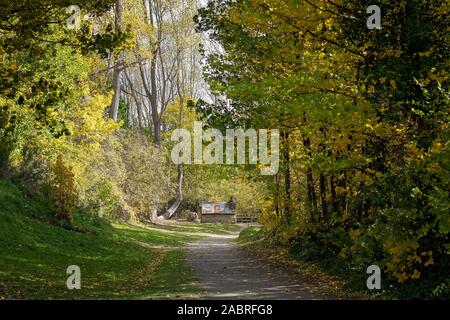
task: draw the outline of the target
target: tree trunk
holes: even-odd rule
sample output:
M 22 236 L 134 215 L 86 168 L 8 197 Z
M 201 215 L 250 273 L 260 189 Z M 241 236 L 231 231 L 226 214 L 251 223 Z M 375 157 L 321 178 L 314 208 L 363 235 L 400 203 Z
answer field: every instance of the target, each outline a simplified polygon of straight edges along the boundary
M 178 178 L 178 195 L 176 200 L 168 210 L 163 215 L 165 219 L 169 219 L 173 216 L 183 200 L 183 191 L 182 187 L 184 174 L 183 171 L 182 164 L 177 164 Z M 181 82 L 183 81 L 183 77 L 177 76 L 177 92 L 179 99 L 180 106 L 179 113 L 178 122 L 178 128 L 182 128 L 183 124 L 184 110 L 184 94 Z M 180 63 L 178 60 L 179 67 L 180 69 Z
M 289 138 L 289 134 L 290 133 L 287 132 L 283 133 L 284 143 L 284 152 L 285 174 L 285 193 L 284 216 L 287 222 L 288 221 L 290 217 L 291 195 L 291 188 L 290 165 L 290 151 Z
M 178 195 L 176 200 L 175 201 L 167 211 L 162 215 L 163 219 L 171 219 L 182 202 L 183 200 L 183 195 L 182 188 L 183 178 L 184 176 L 181 164 L 179 164 L 178 166 L 177 164 L 178 176 Z
M 114 94 L 111 105 L 110 110 L 110 116 L 114 121 L 118 121 L 118 111 L 120 102 L 121 88 L 121 72 L 120 59 L 117 59 L 114 66 L 113 83 L 112 83 Z M 120 29 L 122 12 L 122 0 L 117 0 L 115 10 L 115 31 L 119 33 Z
M 152 56 L 150 60 L 150 66 L 149 79 L 148 79 L 144 70 L 142 62 L 139 66 L 142 82 L 145 92 L 149 101 L 151 112 L 151 119 L 154 137 L 153 136 L 154 142 L 158 147 L 161 147 L 161 125 L 160 116 L 158 108 L 157 76 L 157 59 L 159 50 L 159 46 L 153 49 Z M 151 2 L 143 0 L 144 5 L 147 9 L 146 16 L 147 22 L 150 26 L 155 27 L 154 14 L 153 7 Z
M 141 136 L 142 137 L 146 136 L 145 135 L 144 124 L 144 117 L 142 109 L 142 104 L 140 96 L 139 98 L 137 97 L 133 83 L 130 78 L 127 72 L 124 72 L 126 78 L 129 86 L 130 88 L 130 94 L 135 102 L 137 115 L 138 117 L 138 125 L 140 130 Z
M 326 181 L 325 177 L 322 172 L 320 175 L 320 192 L 321 196 L 322 216 L 324 220 L 324 221 L 328 222 L 330 217 L 329 215 L 328 208 L 328 203 L 326 197 Z
M 333 177 L 332 175 L 330 178 L 330 183 L 331 201 L 331 207 L 332 213 L 337 213 L 338 208 L 337 205 L 337 197 L 335 188 L 336 188 L 334 175 Z
M 310 217 L 312 222 L 316 221 L 315 220 L 315 216 L 317 211 L 317 199 L 315 191 L 314 184 L 313 172 L 311 167 L 309 167 L 306 173 L 307 179 L 308 201 L 308 205 L 310 212 Z M 306 149 L 309 156 L 311 156 L 311 151 L 310 149 L 311 143 L 309 138 L 304 137 L 303 140 L 303 144 Z
M 152 119 L 154 131 L 154 141 L 157 146 L 161 148 L 161 126 L 159 113 L 158 108 L 157 90 L 156 77 L 156 56 L 151 61 L 150 73 L 151 89 L 152 92 L 150 101 L 152 113 Z
M 117 64 L 114 68 L 113 83 L 114 97 L 113 95 L 112 103 L 110 109 L 110 116 L 116 123 L 118 119 L 118 111 L 120 102 L 121 84 L 121 72 Z
M 280 176 L 278 172 L 275 176 L 275 189 L 276 187 L 274 200 L 275 204 L 275 208 L 276 216 L 279 217 L 280 217 L 280 181 Z

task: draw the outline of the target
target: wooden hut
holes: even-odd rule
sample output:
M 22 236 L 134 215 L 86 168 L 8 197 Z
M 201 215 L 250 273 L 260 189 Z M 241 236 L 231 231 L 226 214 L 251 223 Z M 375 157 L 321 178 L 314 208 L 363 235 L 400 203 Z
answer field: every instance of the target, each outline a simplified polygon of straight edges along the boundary
M 227 202 L 221 202 L 215 201 L 202 203 L 201 208 L 201 223 L 236 223 L 236 204 L 233 198 Z

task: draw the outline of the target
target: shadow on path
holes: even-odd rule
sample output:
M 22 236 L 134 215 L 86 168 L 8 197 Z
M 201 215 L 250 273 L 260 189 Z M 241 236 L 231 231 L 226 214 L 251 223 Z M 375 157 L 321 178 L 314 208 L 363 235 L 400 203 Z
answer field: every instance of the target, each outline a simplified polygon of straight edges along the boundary
M 187 255 L 189 264 L 193 267 L 196 275 L 200 280 L 207 293 L 201 299 L 279 299 L 334 299 L 334 297 L 321 293 L 319 286 L 310 279 L 302 279 L 301 275 L 291 269 L 266 260 L 232 242 L 238 235 L 217 236 L 218 235 L 192 243 L 188 247 Z

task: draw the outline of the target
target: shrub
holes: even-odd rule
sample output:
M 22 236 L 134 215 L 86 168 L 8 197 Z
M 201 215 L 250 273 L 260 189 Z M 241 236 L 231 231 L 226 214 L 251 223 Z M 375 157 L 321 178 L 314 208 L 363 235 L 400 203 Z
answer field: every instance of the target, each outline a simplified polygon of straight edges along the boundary
M 57 219 L 65 221 L 69 224 L 73 224 L 73 218 L 72 211 L 76 204 L 77 200 L 77 194 L 75 188 L 75 177 L 72 171 L 72 167 L 65 165 L 62 155 L 59 155 L 53 168 L 53 173 L 54 175 L 51 187 L 51 196 Z

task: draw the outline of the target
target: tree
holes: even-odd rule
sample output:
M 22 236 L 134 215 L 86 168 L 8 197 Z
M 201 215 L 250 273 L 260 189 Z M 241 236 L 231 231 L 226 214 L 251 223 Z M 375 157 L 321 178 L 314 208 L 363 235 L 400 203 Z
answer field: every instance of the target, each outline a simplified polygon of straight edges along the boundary
M 351 254 L 362 259 L 374 259 L 372 255 L 381 255 L 385 258 L 384 266 L 394 281 L 417 280 L 417 272 L 433 272 L 433 284 L 438 285 L 441 274 L 415 256 L 433 247 L 433 252 L 439 252 L 441 266 L 445 264 L 445 231 L 435 232 L 427 227 L 438 223 L 444 231 L 448 222 L 442 222 L 441 212 L 448 203 L 441 191 L 449 187 L 444 177 L 429 173 L 431 163 L 440 168 L 445 165 L 431 154 L 447 154 L 448 130 L 444 124 L 448 119 L 448 40 L 448 5 L 443 1 L 409 1 L 384 3 L 381 29 L 366 29 L 368 1 L 276 1 L 243 0 L 239 1 L 209 1 L 196 18 L 198 32 L 206 32 L 222 49 L 214 52 L 208 47 L 204 48 L 205 75 L 213 91 L 231 102 L 210 104 L 200 100 L 196 107 L 212 125 L 226 127 L 232 125 L 280 128 L 283 138 L 281 176 L 276 176 L 268 186 L 273 192 L 275 214 L 268 212 L 265 227 L 268 234 L 278 234 L 284 244 L 293 244 L 322 256 L 327 249 L 330 255 L 348 252 L 350 242 L 373 243 L 370 253 L 362 246 Z M 401 228 L 398 214 L 408 221 L 409 238 L 394 232 L 383 239 L 370 231 L 373 224 L 395 230 Z M 336 233 L 344 236 L 343 244 L 331 241 Z M 322 239 L 320 246 L 309 239 Z M 385 225 L 386 218 L 394 227 L 390 228 Z M 437 197 L 445 204 L 436 206 Z M 358 236 L 353 236 L 356 229 L 361 231 Z M 402 245 L 391 245 L 398 240 Z M 412 267 L 411 260 L 419 261 Z M 406 212 L 413 212 L 406 219 Z
M 122 67 L 120 57 L 114 64 L 113 82 L 113 86 L 114 94 L 110 110 L 110 115 L 113 120 L 117 121 L 118 112 L 120 100 L 121 90 L 121 77 Z M 119 33 L 121 29 L 122 17 L 122 0 L 117 0 L 115 6 L 115 31 Z

